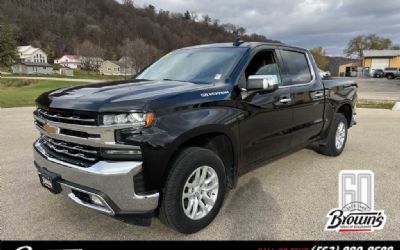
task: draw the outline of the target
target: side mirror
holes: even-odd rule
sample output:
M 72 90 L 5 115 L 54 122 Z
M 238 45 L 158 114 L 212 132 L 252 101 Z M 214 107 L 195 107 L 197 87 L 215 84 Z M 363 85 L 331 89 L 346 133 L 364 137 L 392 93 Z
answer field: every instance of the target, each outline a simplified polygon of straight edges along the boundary
M 279 84 L 278 79 L 276 75 L 251 75 L 248 77 L 247 84 L 247 90 L 270 90 L 272 91 L 278 89 Z

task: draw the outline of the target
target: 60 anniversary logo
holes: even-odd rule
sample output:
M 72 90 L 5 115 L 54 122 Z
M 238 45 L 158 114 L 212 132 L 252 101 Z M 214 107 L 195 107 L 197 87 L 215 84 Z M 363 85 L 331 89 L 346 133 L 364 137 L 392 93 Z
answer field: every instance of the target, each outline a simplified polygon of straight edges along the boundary
M 325 231 L 348 232 L 371 232 L 375 230 L 383 229 L 386 220 L 386 216 L 383 210 L 374 210 L 374 173 L 369 170 L 344 170 L 339 173 L 339 208 L 332 209 L 327 215 L 328 221 L 325 227 Z

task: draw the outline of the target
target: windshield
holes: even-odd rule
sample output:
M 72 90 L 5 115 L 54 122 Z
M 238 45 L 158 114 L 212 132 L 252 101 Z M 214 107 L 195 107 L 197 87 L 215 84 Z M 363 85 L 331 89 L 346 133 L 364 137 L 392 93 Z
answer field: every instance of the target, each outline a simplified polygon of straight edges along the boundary
M 136 79 L 155 80 L 168 80 L 185 81 L 195 83 L 212 83 L 218 81 L 224 81 L 229 75 L 234 66 L 246 50 L 246 48 L 201 48 L 197 49 L 184 49 L 173 52 L 166 55 L 153 64 L 136 77 Z

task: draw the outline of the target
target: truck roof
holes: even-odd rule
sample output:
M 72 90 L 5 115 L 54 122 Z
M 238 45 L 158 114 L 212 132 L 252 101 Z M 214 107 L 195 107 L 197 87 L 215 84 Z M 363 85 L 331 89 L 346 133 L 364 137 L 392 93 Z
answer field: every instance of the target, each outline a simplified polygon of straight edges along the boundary
M 181 49 L 186 49 L 205 48 L 224 48 L 235 47 L 242 48 L 244 47 L 248 48 L 252 48 L 250 49 L 260 46 L 276 46 L 290 48 L 303 50 L 307 50 L 306 49 L 294 46 L 289 45 L 279 42 L 244 42 L 237 46 L 236 46 L 232 43 L 217 43 L 207 44 L 197 45 L 183 48 Z

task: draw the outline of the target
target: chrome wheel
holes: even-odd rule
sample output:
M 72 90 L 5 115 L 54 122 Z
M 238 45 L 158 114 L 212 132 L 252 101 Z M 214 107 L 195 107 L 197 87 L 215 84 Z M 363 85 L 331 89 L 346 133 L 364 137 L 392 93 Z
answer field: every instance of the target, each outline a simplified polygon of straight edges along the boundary
M 342 122 L 341 121 L 338 125 L 336 132 L 335 139 L 335 143 L 336 149 L 340 150 L 343 147 L 346 135 L 346 128 L 344 123 Z
M 217 199 L 219 187 L 218 175 L 214 169 L 208 166 L 201 166 L 193 171 L 187 180 L 185 184 L 183 189 L 182 200 L 183 209 L 187 217 L 193 220 L 197 220 L 202 218 L 206 216 L 212 209 Z

